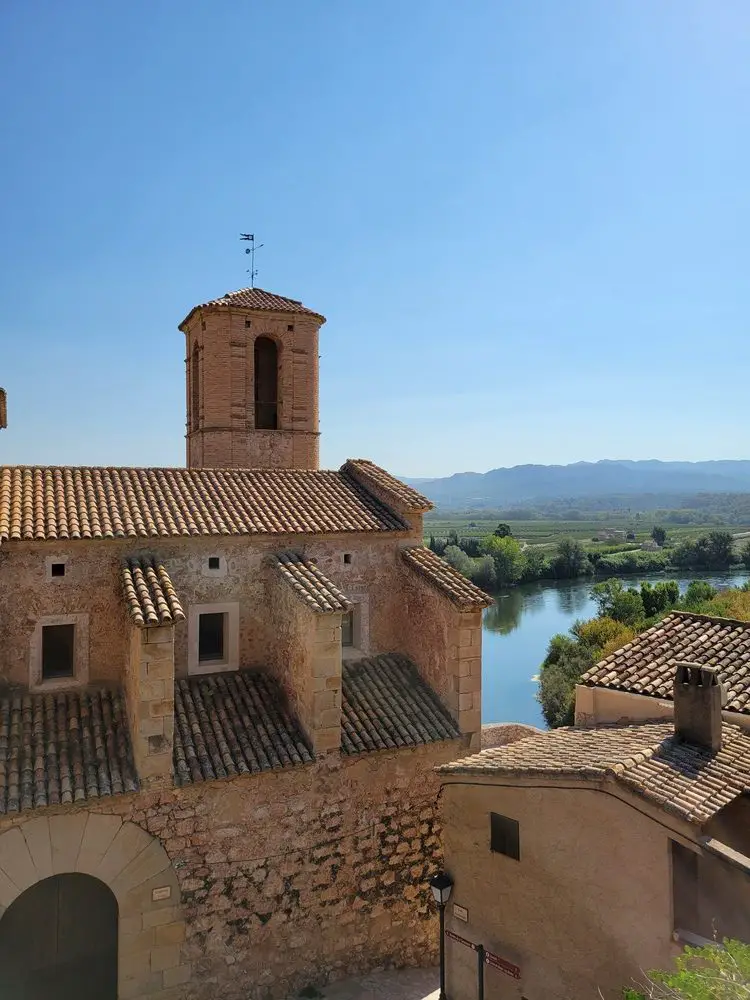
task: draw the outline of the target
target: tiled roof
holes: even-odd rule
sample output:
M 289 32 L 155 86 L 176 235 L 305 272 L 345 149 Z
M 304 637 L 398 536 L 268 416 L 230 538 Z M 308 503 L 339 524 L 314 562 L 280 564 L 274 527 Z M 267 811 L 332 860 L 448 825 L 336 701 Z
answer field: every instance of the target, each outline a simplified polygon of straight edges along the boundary
M 750 713 L 750 623 L 680 612 L 674 612 L 590 669 L 583 675 L 582 684 L 614 688 L 671 700 L 676 662 L 692 662 L 716 667 L 727 690 L 726 710 Z
M 342 751 L 348 754 L 418 745 L 443 740 L 456 739 L 460 734 L 458 727 L 433 691 L 420 677 L 415 666 L 404 656 L 391 654 L 344 663 L 342 676 L 343 686 L 342 711 Z
M 420 546 L 401 549 L 403 558 L 409 567 L 422 575 L 437 589 L 452 601 L 452 603 L 462 610 L 479 610 L 494 604 L 494 599 L 476 586 L 448 563 L 427 547 Z
M 125 601 L 128 614 L 134 624 L 140 627 L 166 625 L 171 625 L 185 620 L 185 615 L 165 566 L 153 557 L 126 560 L 122 568 L 122 578 Z
M 431 501 L 412 487 L 403 482 L 369 460 L 361 459 L 349 459 L 343 466 L 341 471 L 352 476 L 361 482 L 366 488 L 371 487 L 385 495 L 387 501 L 394 504 L 400 509 L 417 513 L 432 510 L 434 506 Z
M 312 612 L 323 614 L 338 612 L 346 612 L 353 606 L 351 601 L 325 576 L 315 563 L 294 552 L 287 552 L 272 556 L 272 561 L 284 580 Z
M 694 823 L 702 824 L 739 795 L 750 792 L 750 738 L 740 727 L 724 725 L 723 744 L 718 752 L 675 740 L 673 725 L 666 723 L 644 723 L 630 726 L 606 726 L 595 729 L 561 728 L 480 753 L 438 768 L 442 773 L 517 776 L 539 776 L 564 779 L 574 778 L 615 781 L 664 809 Z
M 407 528 L 402 519 L 352 478 L 339 472 L 322 470 L 164 469 L 5 466 L 0 468 L 0 540 L 27 540 L 132 537 L 146 537 L 396 531 Z
M 320 314 L 304 306 L 301 301 L 278 295 L 259 288 L 245 288 L 228 292 L 216 299 L 210 300 L 194 307 L 180 324 L 180 330 L 188 322 L 194 312 L 199 309 L 234 308 L 312 315 L 317 317 L 324 322 L 325 318 Z
M 174 753 L 175 782 L 179 785 L 235 775 L 253 773 L 311 762 L 312 755 L 299 723 L 287 708 L 283 692 L 271 676 L 259 671 L 242 671 L 197 676 L 175 682 L 175 720 Z
M 11 694 L 0 700 L 0 813 L 11 813 L 43 806 L 63 804 L 137 790 L 138 784 L 132 756 L 125 706 L 119 690 L 101 688 L 53 694 Z

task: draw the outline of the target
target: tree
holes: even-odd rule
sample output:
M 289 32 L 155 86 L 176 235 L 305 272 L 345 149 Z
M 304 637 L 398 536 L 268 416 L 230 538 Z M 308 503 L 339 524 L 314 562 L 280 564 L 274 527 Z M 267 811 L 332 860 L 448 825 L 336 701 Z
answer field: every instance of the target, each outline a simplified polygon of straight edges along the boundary
M 679 586 L 676 581 L 663 581 L 653 585 L 647 582 L 641 583 L 640 594 L 646 618 L 651 618 L 665 611 L 675 607 L 679 601 Z
M 716 596 L 717 592 L 707 581 L 695 580 L 690 582 L 681 601 L 682 608 L 686 610 L 694 610 L 704 603 L 711 600 Z
M 470 577 L 472 566 L 472 560 L 456 545 L 448 545 L 443 554 L 443 558 L 452 566 L 464 575 Z
M 661 526 L 655 524 L 652 529 L 651 536 L 654 542 L 663 547 L 667 539 L 667 531 Z
M 486 591 L 493 591 L 497 585 L 497 579 L 494 559 L 489 555 L 485 555 L 472 561 L 471 579 L 474 583 Z
M 541 667 L 537 697 L 546 723 L 551 728 L 573 724 L 574 719 L 575 695 L 575 687 L 581 676 L 595 661 L 591 650 L 571 637 L 563 635 L 555 635 L 550 641 L 547 654 Z
M 750 568 L 750 542 L 749 540 L 742 548 L 740 555 L 741 560 L 746 568 Z
M 546 578 L 550 573 L 550 568 L 549 563 L 544 553 L 543 549 L 529 545 L 523 552 L 523 556 L 524 564 L 521 578 L 524 583 Z
M 459 546 L 459 540 L 457 532 L 455 529 L 451 529 L 448 533 L 447 540 L 447 546 Z
M 591 651 L 594 661 L 599 661 L 611 652 L 622 647 L 634 638 L 635 634 L 634 630 L 626 625 L 609 617 L 599 617 L 588 621 L 576 622 L 571 629 L 571 633 L 578 638 L 579 642 L 585 646 Z
M 493 533 L 495 537 L 496 536 L 502 538 L 512 536 L 512 531 L 510 526 L 504 522 L 500 522 L 497 526 Z
M 686 947 L 682 955 L 675 958 L 675 971 L 654 971 L 650 973 L 646 985 L 637 989 L 625 989 L 624 1000 L 660 1000 L 668 998 L 675 1000 L 746 1000 L 750 992 L 750 945 L 734 940 L 725 940 L 722 947 L 711 945 L 698 948 Z
M 717 530 L 701 536 L 693 541 L 685 540 L 676 547 L 672 555 L 672 561 L 675 565 L 702 570 L 726 569 L 734 562 L 733 537 L 730 532 Z
M 485 541 L 485 550 L 494 559 L 497 587 L 507 586 L 518 581 L 521 577 L 524 566 L 523 554 L 520 543 L 514 538 L 510 536 L 500 537 L 492 534 Z
M 592 566 L 580 541 L 564 538 L 558 543 L 556 555 L 551 562 L 551 568 L 554 576 L 559 579 L 570 579 L 592 573 Z
M 643 601 L 640 594 L 633 588 L 626 589 L 620 579 L 610 579 L 597 584 L 592 589 L 592 595 L 597 605 L 600 617 L 607 617 L 626 625 L 635 625 L 644 619 L 646 615 Z

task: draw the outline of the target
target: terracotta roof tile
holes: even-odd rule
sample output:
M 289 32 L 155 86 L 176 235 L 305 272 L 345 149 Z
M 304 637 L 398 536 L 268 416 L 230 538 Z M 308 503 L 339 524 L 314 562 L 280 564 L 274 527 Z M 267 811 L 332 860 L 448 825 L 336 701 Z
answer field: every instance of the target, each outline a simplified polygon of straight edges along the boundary
M 526 776 L 533 775 L 564 779 L 573 778 L 615 781 L 666 810 L 690 822 L 702 824 L 739 795 L 750 792 L 750 737 L 740 727 L 724 725 L 723 744 L 718 752 L 676 740 L 670 723 L 644 723 L 630 726 L 605 726 L 595 729 L 561 728 L 482 752 L 437 768 L 441 773 Z
M 51 694 L 12 694 L 0 700 L 0 813 L 11 813 L 43 806 L 63 804 L 137 790 L 138 784 L 132 756 L 125 706 L 120 692 L 114 689 L 102 688 Z
M 222 296 L 193 307 L 180 325 L 180 330 L 187 323 L 195 311 L 200 309 L 235 308 L 312 315 L 325 322 L 325 318 L 320 314 L 304 306 L 300 301 L 272 293 L 259 288 L 244 288 L 228 292 Z
M 171 625 L 185 620 L 185 615 L 165 566 L 154 556 L 125 560 L 121 572 L 125 602 L 128 614 L 134 624 L 140 627 Z
M 462 610 L 479 610 L 493 604 L 495 600 L 475 585 L 430 549 L 422 546 L 401 549 L 403 558 L 409 567 L 420 574 Z
M 390 654 L 344 663 L 342 677 L 343 687 L 342 710 L 342 751 L 348 754 L 418 745 L 443 740 L 455 739 L 460 735 L 458 727 L 434 692 L 420 677 L 415 666 L 405 656 Z
M 587 685 L 615 688 L 664 699 L 671 699 L 676 662 L 693 662 L 716 667 L 727 690 L 726 710 L 750 713 L 750 623 L 674 611 L 661 621 L 597 664 L 584 674 L 581 682 Z
M 367 487 L 383 495 L 387 503 L 392 503 L 399 509 L 411 512 L 420 513 L 432 510 L 434 506 L 431 501 L 412 487 L 393 476 L 385 470 L 368 460 L 362 459 L 349 459 L 342 467 L 341 472 L 351 476 Z
M 261 671 L 242 671 L 196 676 L 175 683 L 175 715 L 174 764 L 176 785 L 184 785 L 193 782 L 293 766 L 312 761 L 312 753 L 298 722 L 288 709 L 282 690 L 271 676 Z
M 347 612 L 354 604 L 325 576 L 315 563 L 294 552 L 287 552 L 272 556 L 272 563 L 285 581 L 291 587 L 298 598 L 313 612 L 323 614 L 338 612 Z
M 24 540 L 272 534 L 401 531 L 407 527 L 402 519 L 360 484 L 340 472 L 323 470 L 163 469 L 0 466 L 0 540 Z

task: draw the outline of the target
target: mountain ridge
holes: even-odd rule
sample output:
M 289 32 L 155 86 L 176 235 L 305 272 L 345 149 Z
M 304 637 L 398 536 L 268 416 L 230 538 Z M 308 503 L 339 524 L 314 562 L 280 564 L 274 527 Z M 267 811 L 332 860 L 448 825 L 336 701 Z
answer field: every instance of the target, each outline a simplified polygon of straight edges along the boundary
M 406 477 L 406 481 L 418 488 L 439 507 L 465 509 L 497 508 L 515 504 L 616 494 L 624 496 L 648 493 L 670 495 L 693 493 L 750 493 L 750 460 L 721 459 L 698 462 L 669 462 L 656 459 L 634 460 L 604 459 L 596 462 L 578 462 L 565 465 L 528 464 L 492 469 L 485 473 L 459 472 L 447 477 L 421 478 Z

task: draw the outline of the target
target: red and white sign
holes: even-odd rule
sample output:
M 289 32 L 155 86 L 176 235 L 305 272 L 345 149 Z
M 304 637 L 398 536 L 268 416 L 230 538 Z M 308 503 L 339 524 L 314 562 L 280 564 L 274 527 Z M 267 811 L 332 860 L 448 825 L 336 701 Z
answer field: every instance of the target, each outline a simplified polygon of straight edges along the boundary
M 445 934 L 446 937 L 469 948 L 475 952 L 477 949 L 477 945 L 455 933 L 446 929 Z
M 521 978 L 521 971 L 519 967 L 498 956 L 486 950 L 485 955 L 485 963 L 502 972 L 506 975 L 517 980 Z

